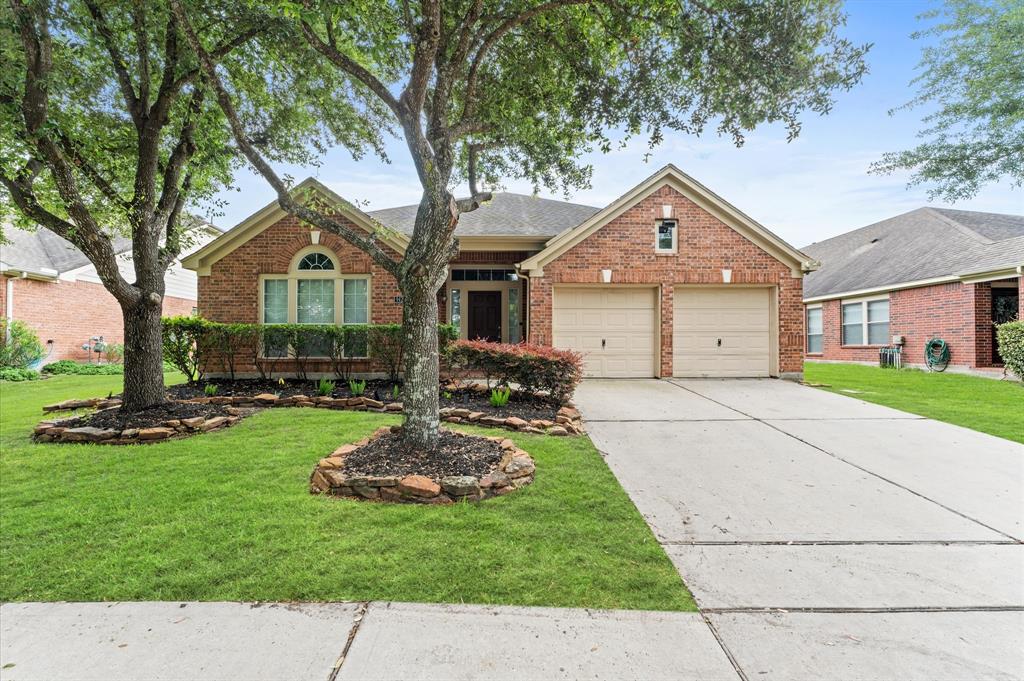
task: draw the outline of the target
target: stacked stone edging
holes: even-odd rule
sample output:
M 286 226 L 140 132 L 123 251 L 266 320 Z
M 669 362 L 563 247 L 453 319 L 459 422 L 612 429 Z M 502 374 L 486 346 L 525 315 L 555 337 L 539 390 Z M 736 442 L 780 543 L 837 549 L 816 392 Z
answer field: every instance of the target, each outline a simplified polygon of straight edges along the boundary
M 74 427 L 63 426 L 62 423 L 79 418 L 75 417 L 62 420 L 42 421 L 34 429 L 33 438 L 38 442 L 83 442 L 103 444 L 136 444 L 154 442 L 187 435 L 213 431 L 234 425 L 245 415 L 242 410 L 228 409 L 237 412 L 228 416 L 198 417 L 166 420 L 159 425 L 145 428 L 111 429 L 88 426 Z
M 461 500 L 478 501 L 496 496 L 502 496 L 532 483 L 534 479 L 536 467 L 533 458 L 507 438 L 491 437 L 487 438 L 500 444 L 503 455 L 496 468 L 483 476 L 451 476 L 435 479 L 420 475 L 392 476 L 346 476 L 342 471 L 345 457 L 382 435 L 400 432 L 401 426 L 378 428 L 371 437 L 339 447 L 331 455 L 320 460 L 310 476 L 310 493 L 365 500 L 395 503 L 450 504 Z M 474 437 L 464 433 L 454 432 L 457 437 Z

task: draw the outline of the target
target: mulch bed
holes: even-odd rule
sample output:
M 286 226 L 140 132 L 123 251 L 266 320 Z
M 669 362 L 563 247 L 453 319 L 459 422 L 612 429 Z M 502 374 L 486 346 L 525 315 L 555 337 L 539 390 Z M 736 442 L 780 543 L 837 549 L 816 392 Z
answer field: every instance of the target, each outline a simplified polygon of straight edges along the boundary
M 122 414 L 119 407 L 102 410 L 76 418 L 61 421 L 61 426 L 68 428 L 89 427 L 120 430 L 129 429 L 142 429 L 160 426 L 167 421 L 201 417 L 208 419 L 220 416 L 229 416 L 233 413 L 221 405 L 169 402 L 134 413 Z
M 449 476 L 470 476 L 481 477 L 492 471 L 501 460 L 503 451 L 499 443 L 490 438 L 460 435 L 442 429 L 436 448 L 429 451 L 419 450 L 406 445 L 399 434 L 390 434 L 379 437 L 359 448 L 344 458 L 343 472 L 348 476 L 393 476 L 420 475 L 435 479 L 440 479 Z

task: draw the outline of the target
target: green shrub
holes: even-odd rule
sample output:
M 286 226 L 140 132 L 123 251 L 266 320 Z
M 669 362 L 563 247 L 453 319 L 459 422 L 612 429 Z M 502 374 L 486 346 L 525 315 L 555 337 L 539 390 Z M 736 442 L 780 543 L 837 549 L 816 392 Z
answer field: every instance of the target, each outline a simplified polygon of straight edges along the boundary
M 401 324 L 387 324 L 385 325 L 375 325 L 369 332 L 368 338 L 369 354 L 383 363 L 389 380 L 397 382 L 402 370 L 403 348 Z
M 8 321 L 6 317 L 0 317 L 0 367 L 27 368 L 44 357 L 45 352 L 36 333 L 22 321 L 16 320 Z
M 104 352 L 107 362 L 116 364 L 122 362 L 124 357 L 124 345 L 120 343 L 110 343 L 112 344 L 107 344 Z
M 502 407 L 507 404 L 511 396 L 511 388 L 507 387 L 501 388 L 491 389 L 489 400 L 492 407 Z
M 124 369 L 122 364 L 101 364 L 83 363 L 72 360 L 65 359 L 45 365 L 42 369 L 43 373 L 56 375 L 60 374 L 77 375 L 116 375 L 123 374 Z
M 41 377 L 40 373 L 31 369 L 14 367 L 0 367 L 0 381 L 18 382 L 25 381 L 37 380 Z
M 401 390 L 399 385 L 395 384 L 392 388 L 392 399 L 395 401 L 399 401 L 401 394 Z
M 213 341 L 212 328 L 209 322 L 199 317 L 191 316 L 179 316 L 162 319 L 163 352 L 164 360 L 169 363 L 185 376 L 189 383 L 194 383 L 201 378 L 205 368 L 204 354 L 211 346 Z
M 318 382 L 316 388 L 318 396 L 328 396 L 332 395 L 335 388 L 335 382 L 322 377 Z
M 459 371 L 481 372 L 487 380 L 489 385 L 493 382 L 500 386 L 518 385 L 521 390 L 535 393 L 546 392 L 554 401 L 563 402 L 570 398 L 582 378 L 583 363 L 581 353 L 525 343 L 512 344 L 459 340 L 450 346 L 446 358 L 449 365 Z
M 1024 320 L 1019 320 L 997 325 L 997 337 L 999 354 L 1003 359 L 1005 367 L 1011 370 L 1020 379 L 1024 382 Z
M 204 386 L 204 395 L 208 397 L 212 397 L 216 395 L 218 391 L 218 386 L 214 384 L 208 384 Z
M 365 391 L 367 383 L 366 380 L 359 380 L 349 379 L 349 387 L 351 395 L 356 396 L 362 396 Z

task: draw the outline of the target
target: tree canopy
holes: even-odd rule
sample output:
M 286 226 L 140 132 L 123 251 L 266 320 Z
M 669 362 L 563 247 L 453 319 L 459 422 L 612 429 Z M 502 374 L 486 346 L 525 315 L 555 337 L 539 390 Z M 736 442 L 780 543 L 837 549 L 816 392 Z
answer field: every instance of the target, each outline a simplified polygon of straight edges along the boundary
M 917 94 L 911 101 L 890 113 L 921 107 L 932 109 L 922 119 L 925 127 L 917 134 L 922 143 L 911 149 L 886 154 L 871 169 L 877 173 L 891 173 L 902 170 L 911 171 L 909 185 L 929 185 L 929 196 L 953 201 L 973 197 L 984 185 L 1006 179 L 1015 186 L 1024 184 L 1024 5 L 1018 0 L 947 0 L 945 7 L 921 15 L 923 20 L 939 20 L 932 27 L 912 34 L 915 39 L 937 38 L 937 43 L 923 47 L 918 76 L 910 84 L 917 87 Z

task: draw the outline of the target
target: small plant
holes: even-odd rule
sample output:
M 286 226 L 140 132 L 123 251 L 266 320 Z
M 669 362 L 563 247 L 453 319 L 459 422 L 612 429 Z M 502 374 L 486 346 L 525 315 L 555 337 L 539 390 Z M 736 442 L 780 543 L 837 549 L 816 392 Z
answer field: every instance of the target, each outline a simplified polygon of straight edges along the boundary
M 506 386 L 507 387 L 492 389 L 491 391 L 489 399 L 491 406 L 496 407 L 502 407 L 507 404 L 511 396 L 511 388 Z
M 278 379 L 278 385 L 283 388 L 286 384 L 285 380 L 283 377 Z
M 317 394 L 320 396 L 328 396 L 332 394 L 335 388 L 335 382 L 322 377 L 318 382 L 316 388 Z
M 447 400 L 451 400 L 453 396 L 453 394 L 452 393 L 448 391 L 444 391 L 442 394 L 443 399 Z
M 396 401 L 400 399 L 401 393 L 400 387 L 398 384 L 394 384 L 392 390 L 392 399 Z
M 361 380 L 349 379 L 349 387 L 351 395 L 356 396 L 361 396 L 364 394 L 366 387 L 366 380 Z
M 213 384 L 207 384 L 204 388 L 204 394 L 208 397 L 212 397 L 216 395 L 218 390 L 217 385 Z

